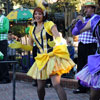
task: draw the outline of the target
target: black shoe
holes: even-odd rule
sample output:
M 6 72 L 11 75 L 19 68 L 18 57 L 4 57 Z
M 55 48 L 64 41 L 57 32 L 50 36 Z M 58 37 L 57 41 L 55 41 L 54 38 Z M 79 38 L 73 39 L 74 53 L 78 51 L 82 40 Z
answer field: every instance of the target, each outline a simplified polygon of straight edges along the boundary
M 0 81 L 0 84 L 4 84 L 11 83 L 11 80 L 7 80 L 3 79 L 4 80 Z
M 33 83 L 35 84 L 32 84 L 32 86 L 37 86 L 37 83 Z
M 83 89 L 84 90 L 81 89 L 77 89 L 73 91 L 74 94 L 83 93 L 87 93 L 87 91 Z

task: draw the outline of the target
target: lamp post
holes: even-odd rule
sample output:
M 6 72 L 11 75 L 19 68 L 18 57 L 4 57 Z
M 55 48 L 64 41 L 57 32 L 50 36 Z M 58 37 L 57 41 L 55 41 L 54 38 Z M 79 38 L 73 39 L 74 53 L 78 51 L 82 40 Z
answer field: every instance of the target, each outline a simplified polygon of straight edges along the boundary
M 67 1 L 65 4 L 65 30 L 68 25 L 68 9 L 69 3 Z
M 7 15 L 10 11 L 10 0 L 7 0 Z
M 3 2 L 5 11 L 5 15 L 7 15 L 12 9 L 13 11 L 13 2 L 12 4 L 11 0 L 4 0 Z
M 8 1 L 4 0 L 3 2 L 5 11 L 5 15 L 7 15 L 10 11 L 10 0 L 6 0 Z

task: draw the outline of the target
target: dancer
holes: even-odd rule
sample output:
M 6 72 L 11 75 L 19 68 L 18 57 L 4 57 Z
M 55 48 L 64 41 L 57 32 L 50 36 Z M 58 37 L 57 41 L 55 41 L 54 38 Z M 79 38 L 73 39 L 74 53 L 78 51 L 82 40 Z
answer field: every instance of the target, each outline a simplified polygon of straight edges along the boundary
M 31 50 L 32 50 L 33 42 L 35 42 L 37 46 L 38 50 L 37 48 L 38 53 L 36 57 L 35 56 L 35 61 L 34 63 L 28 72 L 27 75 L 37 80 L 37 91 L 39 99 L 40 100 L 44 100 L 45 94 L 45 87 L 46 81 L 49 77 L 51 80 L 52 84 L 56 91 L 60 100 L 67 100 L 66 94 L 60 84 L 61 75 L 65 73 L 67 73 L 73 68 L 75 64 L 71 59 L 69 56 L 69 54 L 65 44 L 62 42 L 62 38 L 61 38 L 56 26 L 52 21 L 47 21 L 47 13 L 43 11 L 40 7 L 38 7 L 34 9 L 34 13 L 33 16 L 36 22 L 30 29 L 29 34 L 30 34 L 29 38 L 29 42 L 31 46 Z M 18 42 L 17 42 L 14 44 L 11 44 L 10 47 L 17 48 L 24 48 L 25 50 L 25 45 L 23 45 Z M 22 45 L 18 47 L 14 45 L 17 44 L 18 44 Z
M 93 36 L 96 37 L 97 37 L 98 41 L 98 46 L 97 51 L 95 55 L 92 55 L 88 56 L 88 62 L 81 71 L 76 74 L 76 78 L 79 80 L 81 80 L 81 84 L 85 85 L 86 86 L 91 87 L 90 98 L 89 100 L 99 100 L 100 98 L 100 16 L 98 15 L 97 15 L 92 18 L 86 23 L 82 23 L 82 21 L 78 22 L 77 23 L 74 30 L 73 29 L 72 34 L 77 34 L 87 30 L 91 29 L 92 33 L 93 31 Z

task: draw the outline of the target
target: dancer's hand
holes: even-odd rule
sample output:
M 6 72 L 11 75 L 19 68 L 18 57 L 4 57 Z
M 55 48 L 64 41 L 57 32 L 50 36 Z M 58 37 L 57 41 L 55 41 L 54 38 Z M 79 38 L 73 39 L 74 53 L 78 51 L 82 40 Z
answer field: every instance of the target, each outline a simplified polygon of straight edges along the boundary
M 13 49 L 18 49 L 22 47 L 22 44 L 20 42 L 16 41 L 13 41 L 15 42 L 8 45 L 8 46 Z
M 50 47 L 54 47 L 56 43 L 54 41 L 50 41 L 50 39 L 48 39 L 48 44 Z
M 64 42 L 64 38 L 60 37 L 56 37 L 56 39 L 54 40 L 56 44 L 55 46 L 60 45 L 61 45 L 65 44 L 66 46 L 65 40 Z
M 14 43 L 9 44 L 9 48 L 10 47 L 13 49 L 19 49 L 19 48 L 27 51 L 31 51 L 33 47 L 30 45 L 25 45 L 20 43 L 22 42 L 14 41 Z
M 82 23 L 84 23 L 84 19 L 83 16 L 79 15 L 79 17 L 78 15 L 76 19 L 78 19 L 82 21 Z

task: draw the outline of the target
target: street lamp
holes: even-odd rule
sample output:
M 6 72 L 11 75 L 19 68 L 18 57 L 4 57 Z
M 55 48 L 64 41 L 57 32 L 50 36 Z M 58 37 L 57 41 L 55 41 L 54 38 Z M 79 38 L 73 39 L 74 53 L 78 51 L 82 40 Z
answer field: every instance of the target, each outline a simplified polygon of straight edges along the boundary
M 65 2 L 65 30 L 68 25 L 68 9 L 69 3 L 67 2 Z M 68 35 L 67 32 L 66 34 Z
M 10 11 L 14 10 L 13 9 L 13 2 L 12 4 L 11 0 L 7 0 L 6 2 L 3 2 L 5 11 L 6 16 Z

